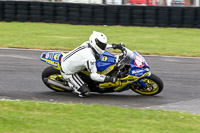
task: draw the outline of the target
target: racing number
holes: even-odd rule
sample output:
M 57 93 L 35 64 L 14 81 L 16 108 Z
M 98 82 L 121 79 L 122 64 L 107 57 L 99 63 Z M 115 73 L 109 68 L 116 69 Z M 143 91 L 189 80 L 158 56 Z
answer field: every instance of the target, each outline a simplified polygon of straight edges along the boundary
M 107 56 L 103 56 L 102 61 L 107 61 Z
M 59 55 L 57 54 L 55 55 L 54 56 L 54 60 L 59 60 Z

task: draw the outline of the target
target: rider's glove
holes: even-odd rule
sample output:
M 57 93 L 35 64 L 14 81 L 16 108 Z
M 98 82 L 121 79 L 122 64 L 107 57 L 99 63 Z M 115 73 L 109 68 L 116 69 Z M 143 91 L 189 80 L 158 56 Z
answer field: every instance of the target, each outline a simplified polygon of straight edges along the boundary
M 105 80 L 103 81 L 106 82 L 110 82 L 115 83 L 117 81 L 117 77 L 116 76 L 110 77 L 111 76 L 106 76 Z
M 117 49 L 121 50 L 126 46 L 122 43 L 118 44 L 112 44 L 113 49 Z

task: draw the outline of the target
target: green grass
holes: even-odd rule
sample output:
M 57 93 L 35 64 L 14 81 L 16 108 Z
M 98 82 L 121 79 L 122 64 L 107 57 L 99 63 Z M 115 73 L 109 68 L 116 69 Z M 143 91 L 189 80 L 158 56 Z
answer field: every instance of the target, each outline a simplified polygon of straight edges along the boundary
M 147 110 L 128 108 L 114 107 L 110 107 L 98 105 L 86 105 L 76 104 L 52 103 L 44 102 L 22 101 L 0 101 L 0 132 L 3 133 L 200 133 L 200 115 L 189 114 L 187 113 L 175 112 L 156 110 Z
M 192 56 L 200 56 L 200 29 L 178 28 L 162 28 L 134 27 L 112 26 L 89 26 L 79 25 L 57 24 L 35 23 L 30 23 L 10 22 L 12 23 L 4 22 L 0 22 L 0 47 L 6 47 L 29 48 L 52 49 L 68 50 L 72 49 L 78 46 L 89 39 L 89 37 L 93 30 L 99 31 L 104 33 L 108 38 L 108 43 L 118 43 L 123 42 L 129 49 L 137 51 L 144 54 L 169 55 Z

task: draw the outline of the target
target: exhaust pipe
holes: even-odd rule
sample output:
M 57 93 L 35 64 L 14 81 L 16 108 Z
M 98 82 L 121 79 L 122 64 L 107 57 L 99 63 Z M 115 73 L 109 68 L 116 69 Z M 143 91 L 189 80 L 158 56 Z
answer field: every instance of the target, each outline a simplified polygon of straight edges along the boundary
M 74 90 L 69 87 L 62 84 L 61 82 L 47 78 L 44 78 L 43 81 L 47 84 L 54 85 L 52 86 L 58 87 L 65 90 L 70 91 L 70 92 Z

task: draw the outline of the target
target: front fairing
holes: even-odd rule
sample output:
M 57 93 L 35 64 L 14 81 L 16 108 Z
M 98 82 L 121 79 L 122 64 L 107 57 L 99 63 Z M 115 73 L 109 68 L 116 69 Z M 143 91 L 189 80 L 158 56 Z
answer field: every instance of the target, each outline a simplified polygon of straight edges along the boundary
M 132 76 L 139 78 L 149 77 L 151 75 L 150 68 L 148 64 L 144 58 L 140 54 L 135 51 L 133 51 L 133 52 L 127 49 L 127 55 L 125 56 L 123 61 L 122 64 L 126 65 L 130 65 L 129 75 Z
M 147 77 L 151 76 L 150 68 L 146 61 L 140 54 L 135 51 L 133 52 L 133 56 L 131 64 L 131 69 L 129 73 L 129 75 L 143 78 L 143 77 Z
M 130 66 L 128 72 L 129 72 L 127 76 L 118 79 L 117 82 L 113 83 L 110 82 L 106 83 L 101 83 L 99 84 L 99 88 L 103 90 L 106 88 L 114 88 L 114 92 L 119 92 L 127 90 L 134 82 L 138 82 L 142 84 L 143 85 L 140 79 L 146 78 L 151 76 L 151 74 L 149 66 L 144 58 L 138 53 L 134 51 L 134 52 L 127 50 L 127 52 L 125 56 L 121 55 L 122 59 L 120 60 L 122 61 L 116 62 L 123 66 Z M 102 57 L 101 59 L 103 59 Z M 111 60 L 113 60 L 114 58 Z M 145 85 L 144 86 L 145 88 Z

